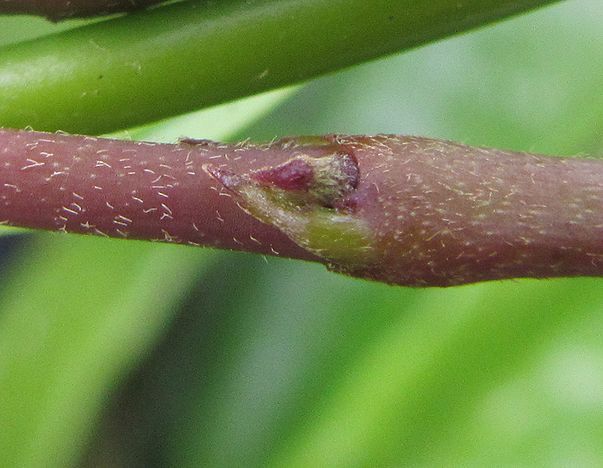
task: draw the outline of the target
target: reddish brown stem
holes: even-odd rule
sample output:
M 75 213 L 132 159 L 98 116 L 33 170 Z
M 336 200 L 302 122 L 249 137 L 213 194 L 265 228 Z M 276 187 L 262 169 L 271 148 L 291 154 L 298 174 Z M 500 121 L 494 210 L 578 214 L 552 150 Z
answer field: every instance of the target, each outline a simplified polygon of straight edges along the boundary
M 207 163 L 223 165 L 245 172 L 272 162 L 283 162 L 283 156 L 268 151 L 263 147 L 232 147 L 210 143 L 170 145 L 141 142 L 131 142 L 56 134 L 3 130 L 0 134 L 0 221 L 11 225 L 79 233 L 204 245 L 308 259 L 313 257 L 275 228 L 260 222 L 240 210 L 233 199 L 201 167 Z
M 138 9 L 158 3 L 165 0 L 0 0 L 0 13 L 25 14 L 43 15 L 55 21 L 66 18 L 91 16 Z
M 0 132 L 0 220 L 5 224 L 70 232 L 213 246 L 322 262 L 332 269 L 359 277 L 403 285 L 440 286 L 514 277 L 603 276 L 603 162 L 596 160 L 557 158 L 477 148 L 431 139 L 393 136 L 358 137 L 336 136 L 289 139 L 265 145 L 224 145 L 207 141 L 187 140 L 176 145 L 121 141 L 75 136 L 6 130 Z
M 603 276 L 603 161 L 572 158 L 557 158 L 473 147 L 447 142 L 421 138 L 380 136 L 341 138 L 341 144 L 357 155 L 365 174 L 356 196 L 361 198 L 362 208 L 377 234 L 383 254 L 381 262 L 363 271 L 363 275 L 394 283 L 418 285 L 453 285 L 485 280 L 520 277 Z

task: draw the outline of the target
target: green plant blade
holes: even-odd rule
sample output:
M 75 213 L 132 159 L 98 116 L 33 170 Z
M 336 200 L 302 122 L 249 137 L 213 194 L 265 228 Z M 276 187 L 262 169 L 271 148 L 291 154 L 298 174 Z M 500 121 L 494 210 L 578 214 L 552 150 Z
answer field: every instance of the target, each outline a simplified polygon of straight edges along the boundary
M 541 284 L 530 282 L 520 284 L 484 285 L 471 289 L 471 293 L 461 290 L 425 295 L 425 302 L 419 302 L 412 320 L 400 319 L 397 326 L 392 327 L 356 365 L 347 369 L 347 376 L 331 398 L 325 398 L 316 410 L 317 421 L 307 421 L 310 437 L 300 433 L 283 454 L 276 457 L 272 466 L 350 466 L 389 465 L 399 463 L 415 465 L 435 463 L 431 451 L 461 424 L 475 401 L 480 396 L 517 372 L 528 356 L 538 353 L 560 330 L 575 321 L 584 320 L 603 299 L 597 280 L 584 280 L 580 282 L 558 281 L 554 292 L 550 289 L 544 294 Z M 535 300 L 547 313 L 533 313 Z M 440 307 L 444 301 L 450 301 L 451 307 Z
M 152 342 L 166 325 L 181 295 L 199 274 L 199 266 L 208 252 L 198 251 L 193 253 L 180 249 L 157 249 L 149 244 L 102 241 L 79 237 L 59 240 L 45 237 L 29 248 L 33 251 L 28 260 L 22 264 L 10 283 L 5 284 L 0 304 L 3 314 L 0 325 L 0 391 L 1 399 L 0 420 L 4 421 L 0 441 L 0 450 L 4 462 L 11 466 L 62 466 L 73 462 L 79 447 L 87 441 L 93 427 L 89 417 L 100 410 L 107 391 L 143 356 L 147 343 Z
M 130 127 L 303 80 L 382 55 L 409 48 L 551 2 L 547 0 L 473 0 L 459 3 L 455 0 L 440 0 L 431 2 L 342 0 L 225 0 L 218 2 L 191 0 L 90 25 L 0 49 L 0 122 L 3 126 L 97 134 Z

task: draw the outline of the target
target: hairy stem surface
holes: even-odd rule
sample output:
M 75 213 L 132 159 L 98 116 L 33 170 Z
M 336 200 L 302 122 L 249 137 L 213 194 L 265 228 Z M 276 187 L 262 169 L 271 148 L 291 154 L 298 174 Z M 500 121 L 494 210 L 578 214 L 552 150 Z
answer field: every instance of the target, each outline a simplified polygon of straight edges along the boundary
M 220 247 L 322 262 L 333 270 L 354 276 L 395 284 L 421 286 L 444 286 L 496 279 L 522 277 L 603 276 L 603 162 L 598 160 L 559 158 L 472 147 L 446 141 L 389 135 L 303 137 L 286 139 L 261 146 L 247 143 L 228 145 L 202 140 L 184 140 L 175 145 L 123 141 L 22 131 L 0 130 L 0 219 L 4 224 L 79 233 Z

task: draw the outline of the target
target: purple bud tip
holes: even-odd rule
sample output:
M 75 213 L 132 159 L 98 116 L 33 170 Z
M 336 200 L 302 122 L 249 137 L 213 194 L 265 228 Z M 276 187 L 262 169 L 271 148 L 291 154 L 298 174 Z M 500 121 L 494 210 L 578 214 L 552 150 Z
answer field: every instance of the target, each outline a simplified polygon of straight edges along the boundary
M 310 163 L 303 159 L 294 159 L 274 168 L 265 169 L 257 171 L 251 174 L 250 177 L 257 182 L 264 185 L 271 185 L 286 191 L 307 191 L 311 188 L 315 181 L 314 170 Z

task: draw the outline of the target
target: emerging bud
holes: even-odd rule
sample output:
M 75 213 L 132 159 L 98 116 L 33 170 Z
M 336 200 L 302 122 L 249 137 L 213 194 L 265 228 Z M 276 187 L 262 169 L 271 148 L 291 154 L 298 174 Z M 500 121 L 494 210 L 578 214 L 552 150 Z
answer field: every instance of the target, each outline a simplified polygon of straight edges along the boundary
M 224 187 L 242 199 L 242 209 L 262 222 L 276 226 L 296 243 L 329 263 L 352 266 L 365 265 L 371 257 L 372 244 L 371 231 L 362 218 L 357 216 L 348 202 L 358 184 L 359 176 L 358 164 L 353 156 L 345 153 L 336 153 L 320 157 L 312 157 L 302 154 L 275 167 L 262 169 L 238 176 L 229 171 L 217 168 L 209 164 L 204 166 L 205 171 L 222 183 Z

